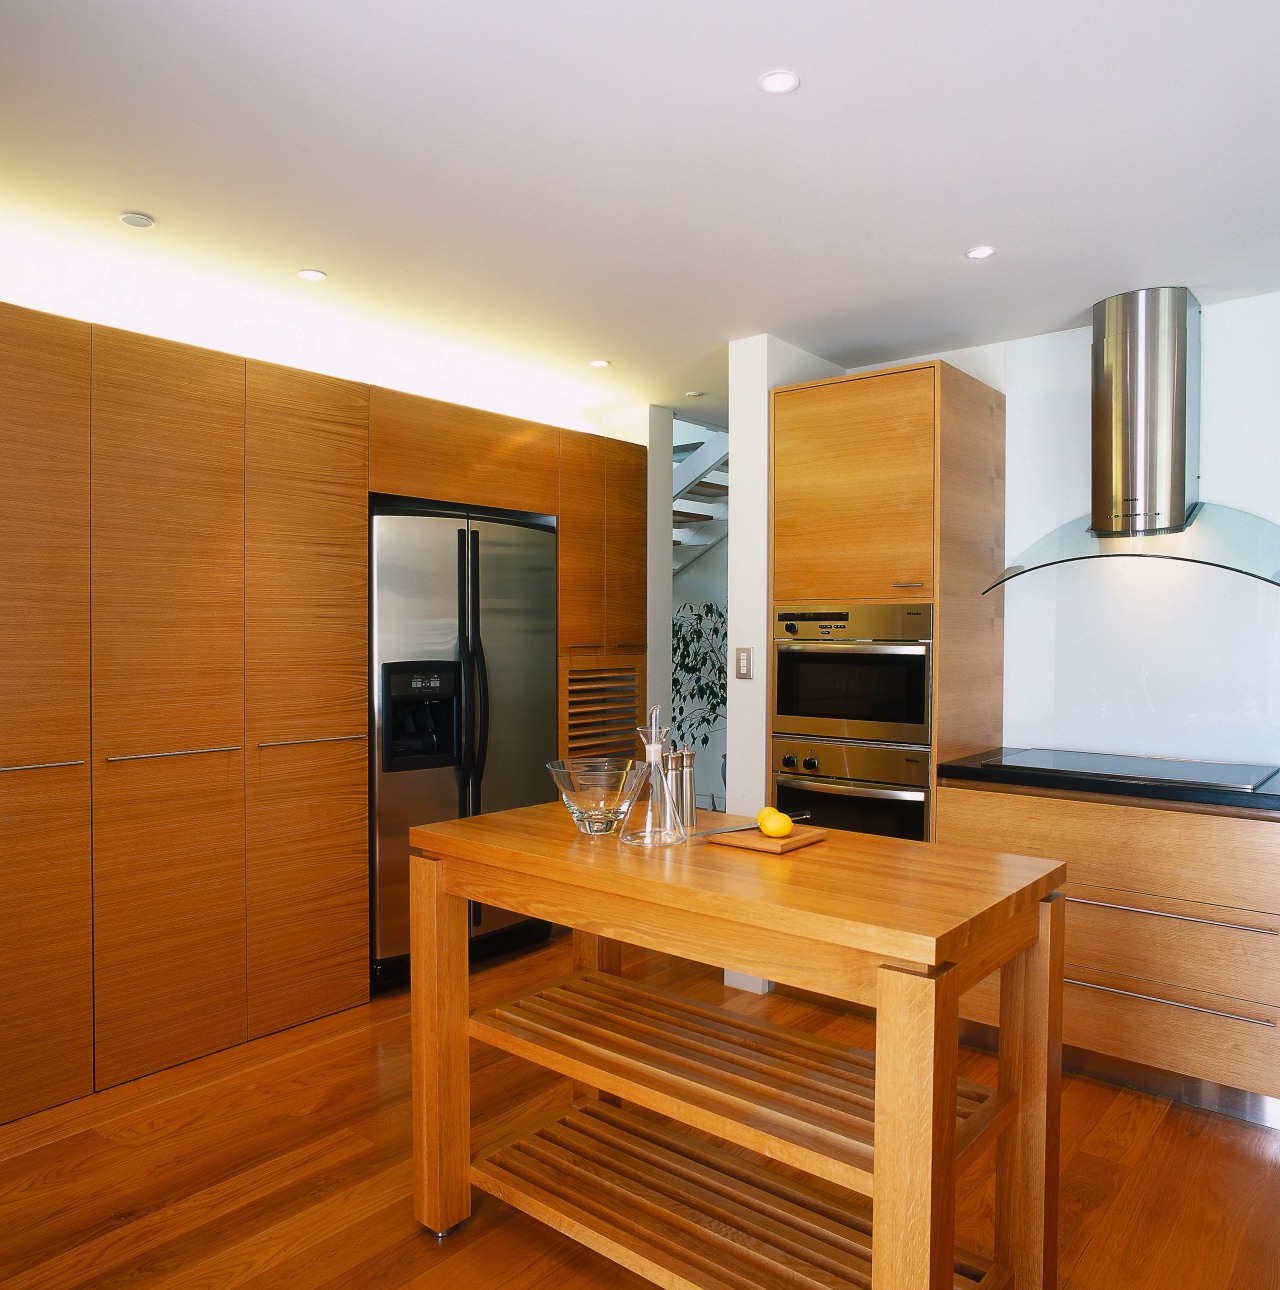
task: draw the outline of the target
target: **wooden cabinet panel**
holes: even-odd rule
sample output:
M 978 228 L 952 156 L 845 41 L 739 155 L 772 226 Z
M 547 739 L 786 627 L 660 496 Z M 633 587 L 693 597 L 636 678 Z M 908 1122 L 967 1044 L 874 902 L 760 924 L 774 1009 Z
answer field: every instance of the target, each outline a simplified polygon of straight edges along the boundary
M 368 904 L 368 768 L 365 738 L 262 748 L 250 747 L 247 766 L 248 926 L 248 1033 L 251 1038 L 364 1002 L 369 997 Z
M 647 448 L 618 440 L 605 441 L 605 646 L 611 653 L 642 654 L 646 651 L 647 595 Z
M 244 711 L 244 360 L 110 329 L 93 329 L 93 737 L 95 754 L 138 754 L 242 744 Z
M 1280 915 L 1280 845 L 1271 820 L 1063 797 L 943 786 L 936 795 L 936 840 L 1067 861 L 1069 877 L 1065 943 L 1064 1042 L 1074 1047 L 1242 1089 L 1279 1096 L 1277 1023 L 1280 1004 Z M 992 979 L 962 997 L 962 1016 L 998 1025 L 998 992 Z
M 3 462 L 3 483 L 0 487 L 0 701 L 0 767 L 88 758 L 89 742 L 89 386 L 90 331 L 88 325 L 0 304 L 0 458 Z
M 1174 984 L 1202 992 L 1280 1004 L 1280 917 L 1233 911 L 1216 906 L 1072 884 L 1068 886 L 1066 962 L 1156 983 Z
M 92 947 L 90 829 L 90 776 L 87 760 L 81 765 L 0 773 L 0 985 L 0 1123 L 93 1092 Z
M 88 325 L 0 303 L 0 730 L 0 1121 L 6 1121 L 90 1093 L 93 1085 L 90 787 L 90 329 Z
M 936 794 L 937 840 L 1065 860 L 1073 883 L 1280 914 L 1280 831 L 1271 820 L 1204 814 L 1149 805 L 1130 805 L 1023 794 L 941 787 Z
M 370 491 L 550 515 L 557 509 L 559 432 L 550 426 L 374 386 L 370 393 Z
M 246 736 L 250 743 L 365 733 L 368 724 L 367 595 L 368 563 L 368 388 L 354 383 L 250 361 L 247 372 L 245 542 Z
M 560 436 L 560 468 L 558 526 L 558 611 L 559 653 L 563 655 L 575 650 L 603 651 L 605 643 L 606 455 L 607 441 L 600 436 L 563 430 Z
M 97 762 L 94 771 L 94 933 L 96 1086 L 101 1089 L 246 1040 L 244 821 L 244 757 L 239 750 L 198 755 Z
M 928 600 L 934 593 L 935 366 L 929 366 L 779 389 L 772 398 L 773 600 L 835 599 Z

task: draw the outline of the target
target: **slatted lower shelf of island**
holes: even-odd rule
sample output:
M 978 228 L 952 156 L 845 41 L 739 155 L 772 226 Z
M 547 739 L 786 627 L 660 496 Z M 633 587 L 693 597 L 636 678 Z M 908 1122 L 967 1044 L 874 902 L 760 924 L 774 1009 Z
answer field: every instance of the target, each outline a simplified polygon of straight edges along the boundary
M 469 1186 L 476 1186 L 660 1285 L 701 1290 L 865 1287 L 869 1290 L 1050 1289 L 1056 1270 L 1056 1055 L 1060 1046 L 1060 867 L 1043 861 L 1005 918 L 967 918 L 955 959 L 936 963 L 833 942 L 821 918 L 768 917 L 758 903 L 784 879 L 790 905 L 815 913 L 807 893 L 825 885 L 821 869 L 802 882 L 774 862 L 737 858 L 737 866 L 762 864 L 768 881 L 740 908 L 708 916 L 700 896 L 722 888 L 733 868 L 686 843 L 699 862 L 665 867 L 662 908 L 650 873 L 616 843 L 588 850 L 527 807 L 519 852 L 475 820 L 414 830 L 414 943 L 440 952 L 432 964 L 414 962 L 415 1190 L 420 1221 L 442 1234 L 470 1214 Z M 691 912 L 701 912 L 707 961 L 759 971 L 767 954 L 777 979 L 878 1006 L 876 1055 L 624 978 L 617 973 L 623 939 L 690 957 Z M 468 897 L 573 925 L 579 972 L 467 1017 L 464 935 Z M 570 1078 L 579 1094 L 573 1103 L 470 1160 L 468 1036 Z M 997 1089 L 955 1077 L 956 1016 L 959 990 L 998 968 L 1008 1006 Z M 998 1141 L 995 1261 L 953 1248 L 955 1165 L 994 1137 Z M 886 862 L 913 859 L 893 844 L 868 860 L 882 881 Z M 879 942 L 872 921 L 844 940 Z M 748 952 L 741 937 L 749 925 L 765 948 Z M 462 945 L 462 971 L 442 957 Z M 852 835 L 836 835 L 836 852 L 850 852 Z

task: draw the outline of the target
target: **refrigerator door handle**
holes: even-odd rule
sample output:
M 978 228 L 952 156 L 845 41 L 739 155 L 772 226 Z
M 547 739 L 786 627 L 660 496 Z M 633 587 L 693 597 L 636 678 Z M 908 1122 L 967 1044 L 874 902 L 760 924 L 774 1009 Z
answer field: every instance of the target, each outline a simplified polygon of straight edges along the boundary
M 472 774 L 475 757 L 474 721 L 475 699 L 475 667 L 468 634 L 469 622 L 468 589 L 468 530 L 460 527 L 457 531 L 457 562 L 458 630 L 461 696 L 459 760 L 458 764 L 459 816 L 464 817 L 472 813 L 471 796 Z
M 481 809 L 481 786 L 488 750 L 490 719 L 489 680 L 485 658 L 480 618 L 479 553 L 479 533 L 473 530 L 470 535 L 471 543 L 470 572 L 469 576 L 470 616 L 469 632 L 475 673 L 476 719 L 476 742 L 472 782 L 472 812 L 479 813 Z

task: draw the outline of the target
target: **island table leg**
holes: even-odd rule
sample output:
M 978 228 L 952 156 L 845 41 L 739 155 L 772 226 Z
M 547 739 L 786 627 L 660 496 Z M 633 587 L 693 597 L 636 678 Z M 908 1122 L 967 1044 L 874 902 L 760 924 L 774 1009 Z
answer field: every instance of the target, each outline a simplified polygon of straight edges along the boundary
M 468 901 L 443 891 L 444 863 L 421 854 L 411 857 L 411 964 L 412 1144 L 414 1168 L 415 1218 L 440 1237 L 470 1216 L 470 1079 L 467 1026 L 469 1001 L 468 956 Z
M 877 987 L 872 1290 L 950 1290 L 954 1286 L 955 1158 L 958 1043 L 958 992 L 956 972 L 947 966 L 924 973 L 885 966 L 878 971 Z
M 1038 939 L 1000 970 L 999 1087 L 1018 1098 L 1018 1113 L 999 1141 L 996 1164 L 995 1260 L 1011 1270 L 1017 1290 L 1054 1290 L 1057 1284 L 1063 937 L 1065 900 L 1059 891 L 1040 903 Z

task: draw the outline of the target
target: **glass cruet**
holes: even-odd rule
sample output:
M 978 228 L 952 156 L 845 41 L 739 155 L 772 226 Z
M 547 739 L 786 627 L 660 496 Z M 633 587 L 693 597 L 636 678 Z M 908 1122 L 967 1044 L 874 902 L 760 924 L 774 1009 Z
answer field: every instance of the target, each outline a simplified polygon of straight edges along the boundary
M 662 755 L 670 730 L 659 725 L 659 706 L 650 708 L 647 726 L 636 729 L 645 751 L 646 770 L 645 779 L 628 813 L 621 836 L 621 842 L 642 846 L 664 846 L 682 843 L 686 837 L 670 784 L 663 769 Z

